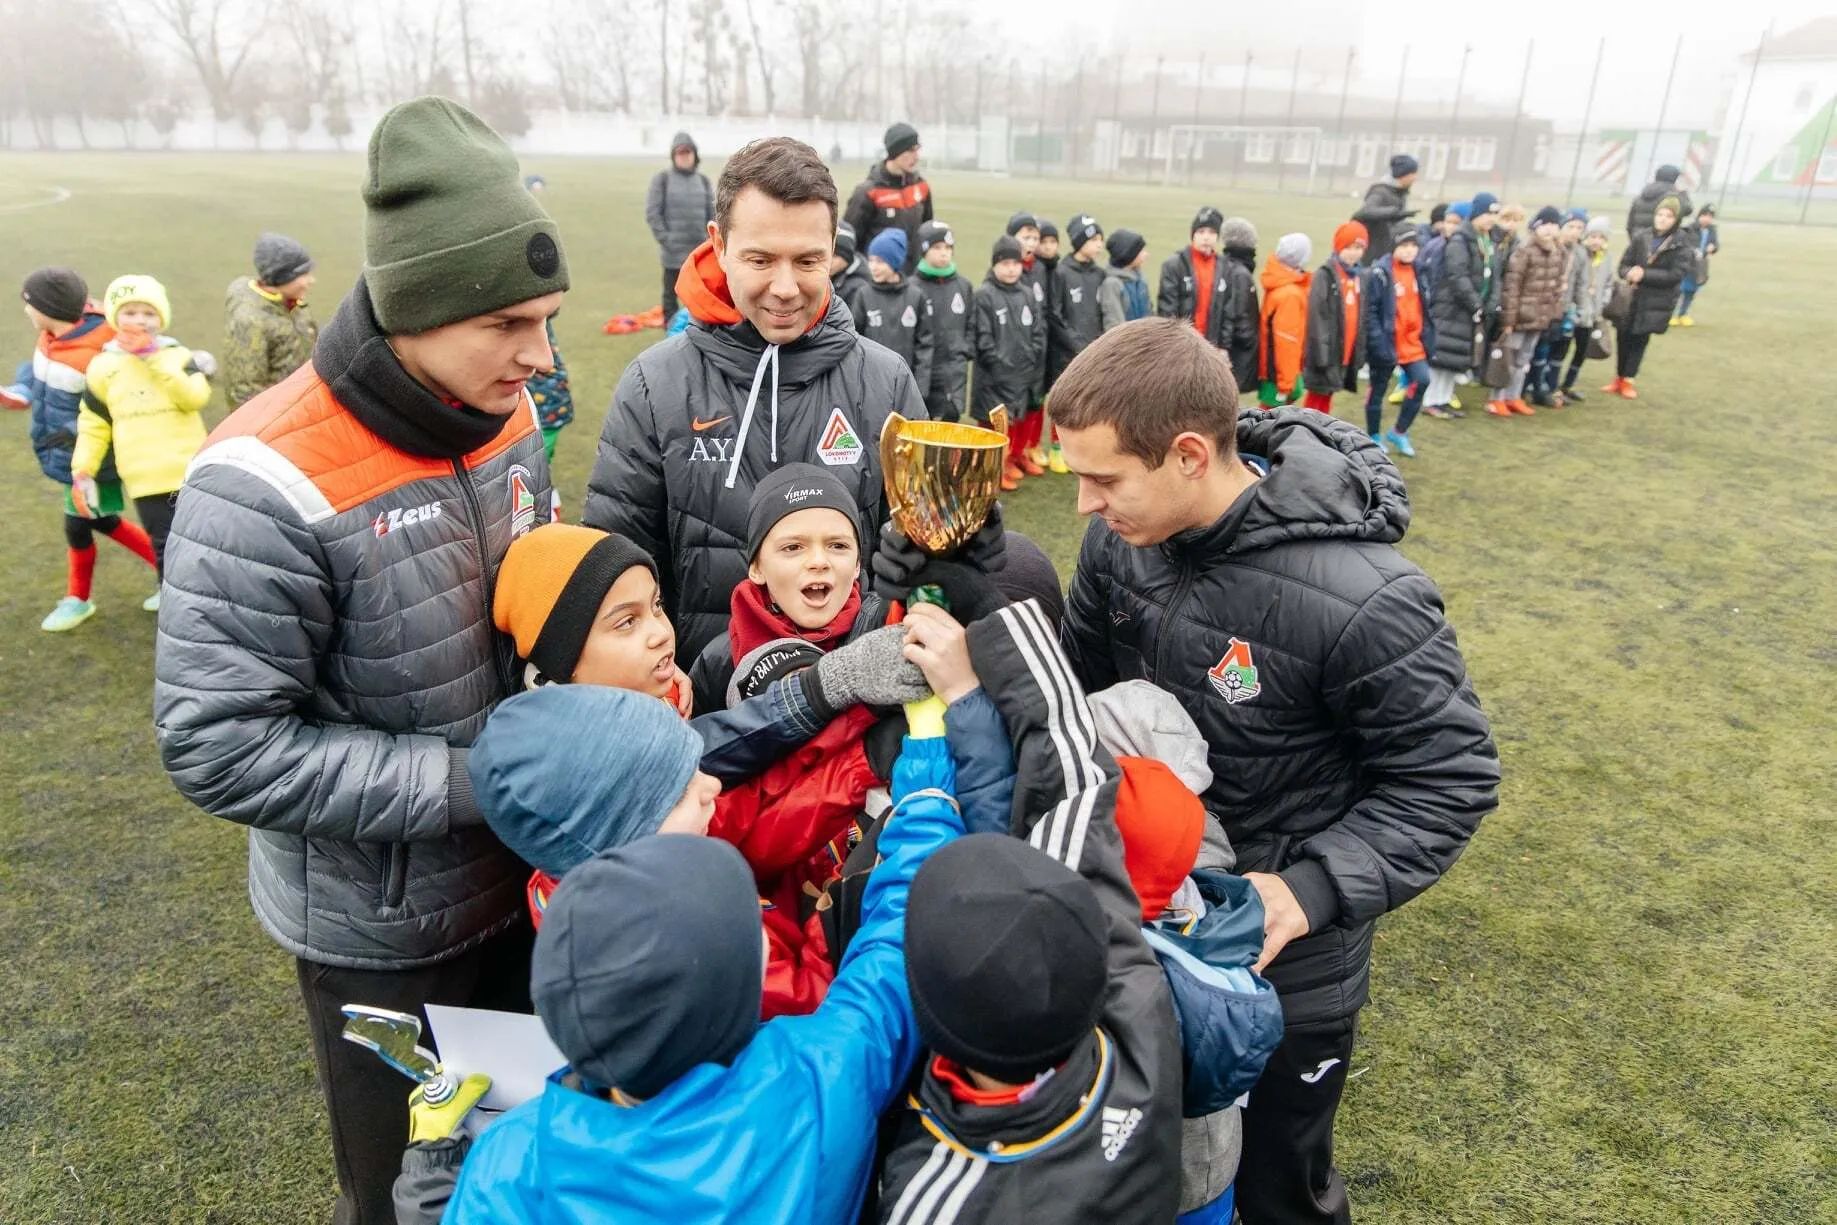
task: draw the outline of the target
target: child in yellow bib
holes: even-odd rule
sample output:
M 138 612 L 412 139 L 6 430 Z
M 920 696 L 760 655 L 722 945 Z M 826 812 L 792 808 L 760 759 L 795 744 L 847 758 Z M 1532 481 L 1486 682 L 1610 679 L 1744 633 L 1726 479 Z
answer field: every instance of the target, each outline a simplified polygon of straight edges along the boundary
M 73 501 L 80 515 L 96 514 L 94 477 L 112 447 L 118 474 L 150 539 L 162 576 L 165 541 L 172 523 L 173 503 L 188 464 L 207 436 L 200 412 L 210 397 L 209 375 L 215 371 L 215 361 L 207 352 L 190 350 L 162 332 L 171 322 L 170 304 L 164 287 L 151 277 L 130 274 L 110 283 L 104 301 L 107 318 L 117 335 L 89 365 L 72 461 Z M 157 593 L 143 607 L 158 610 Z

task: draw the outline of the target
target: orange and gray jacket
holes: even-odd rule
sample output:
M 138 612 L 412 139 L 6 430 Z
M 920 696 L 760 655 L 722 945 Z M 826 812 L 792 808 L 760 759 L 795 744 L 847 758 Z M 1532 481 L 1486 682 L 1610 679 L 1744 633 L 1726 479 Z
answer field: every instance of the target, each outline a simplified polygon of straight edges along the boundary
M 418 968 L 456 955 L 519 920 L 527 870 L 487 829 L 466 775 L 466 752 L 494 705 L 519 688 L 511 643 L 491 627 L 491 586 L 511 540 L 550 516 L 550 479 L 533 409 L 501 418 L 442 402 L 408 377 L 387 347 L 362 282 L 329 322 L 309 363 L 226 419 L 193 461 L 176 504 L 156 650 L 155 723 L 163 763 L 180 792 L 210 813 L 250 827 L 250 894 L 257 916 L 271 936 L 293 955 L 325 964 L 368 969 Z

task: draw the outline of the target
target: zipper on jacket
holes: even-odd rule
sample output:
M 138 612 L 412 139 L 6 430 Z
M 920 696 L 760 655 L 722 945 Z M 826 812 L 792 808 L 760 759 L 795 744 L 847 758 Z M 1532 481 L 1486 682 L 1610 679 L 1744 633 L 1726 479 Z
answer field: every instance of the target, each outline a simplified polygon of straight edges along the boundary
M 1181 574 L 1174 593 L 1162 615 L 1160 629 L 1155 648 L 1155 674 L 1152 680 L 1158 684 L 1166 671 L 1164 657 L 1170 635 L 1171 622 L 1188 595 L 1193 584 L 1194 568 L 1182 561 Z
M 481 505 L 470 479 L 470 473 L 463 459 L 453 459 L 451 464 L 460 485 L 470 521 L 480 550 L 481 570 L 483 582 L 483 614 L 485 626 L 493 625 L 492 608 L 495 576 L 491 567 L 488 534 Z M 489 645 L 495 666 L 506 694 L 514 693 L 517 688 L 514 670 L 505 658 L 495 635 L 489 637 Z

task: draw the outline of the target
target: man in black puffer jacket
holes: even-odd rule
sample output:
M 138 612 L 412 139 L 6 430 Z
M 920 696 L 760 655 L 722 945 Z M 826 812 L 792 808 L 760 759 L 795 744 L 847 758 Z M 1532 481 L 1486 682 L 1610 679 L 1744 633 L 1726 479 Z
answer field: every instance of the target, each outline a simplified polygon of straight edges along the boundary
M 1428 888 L 1452 865 L 1497 797 L 1500 763 L 1434 583 L 1394 549 L 1410 518 L 1403 480 L 1381 451 L 1353 425 L 1305 410 L 1236 412 L 1236 386 L 1226 358 L 1177 320 L 1138 320 L 1095 341 L 1057 382 L 1053 405 L 1066 460 L 1080 479 L 1079 510 L 1092 514 L 1062 623 L 1065 646 L 1087 691 L 1140 677 L 1175 693 L 1206 737 L 1215 781 L 1204 797 L 1266 905 L 1264 967 L 1283 998 L 1286 1036 L 1248 1102 L 1236 1202 L 1246 1225 L 1350 1221 L 1345 1188 L 1332 1166 L 1332 1126 L 1351 1058 L 1357 1013 L 1366 1001 L 1374 921 Z
M 842 217 L 854 230 L 860 251 L 866 251 L 877 234 L 887 229 L 900 229 L 907 239 L 907 262 L 898 270 L 909 275 L 914 269 L 917 255 L 919 227 L 933 219 L 933 200 L 929 183 L 916 169 L 921 154 L 919 135 L 910 124 L 900 122 L 888 127 L 884 140 L 886 157 L 874 166 L 865 180 L 854 189 Z
M 828 270 L 836 231 L 837 189 L 815 150 L 787 137 L 749 144 L 726 163 L 717 190 L 717 237 L 692 253 L 677 288 L 693 319 L 687 331 L 645 350 L 625 368 L 604 426 L 583 512 L 585 524 L 624 535 L 654 557 L 681 660 L 691 661 L 727 625 L 733 588 L 746 576 L 746 508 L 757 480 L 784 463 L 813 462 L 839 469 L 858 496 L 864 520 L 876 532 L 886 516 L 877 442 L 888 413 L 926 419 L 922 390 L 898 356 L 858 335 L 847 309 L 833 294 Z

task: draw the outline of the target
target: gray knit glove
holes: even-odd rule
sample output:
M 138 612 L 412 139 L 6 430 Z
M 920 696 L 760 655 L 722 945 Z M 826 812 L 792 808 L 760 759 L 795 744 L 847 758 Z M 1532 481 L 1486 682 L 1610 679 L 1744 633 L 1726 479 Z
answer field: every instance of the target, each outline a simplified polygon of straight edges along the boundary
M 806 698 L 831 718 L 857 704 L 893 708 L 926 697 L 931 691 L 918 667 L 902 656 L 906 632 L 902 625 L 887 625 L 826 654 L 803 674 Z

